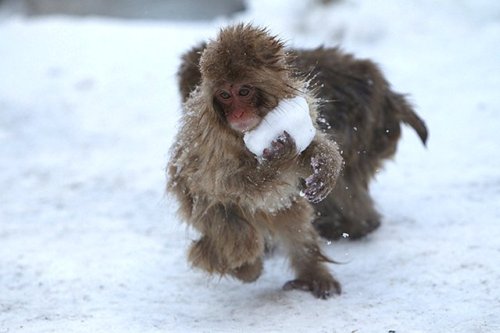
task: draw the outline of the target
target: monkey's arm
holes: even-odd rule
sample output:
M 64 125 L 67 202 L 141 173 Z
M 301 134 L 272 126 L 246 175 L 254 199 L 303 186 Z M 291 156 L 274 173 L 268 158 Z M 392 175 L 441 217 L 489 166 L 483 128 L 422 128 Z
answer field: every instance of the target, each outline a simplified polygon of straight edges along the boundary
M 300 156 L 300 164 L 302 168 L 302 172 L 307 175 L 305 179 L 305 187 L 303 190 L 304 195 L 310 202 L 317 203 L 321 201 L 333 190 L 342 165 L 342 158 L 336 143 L 327 139 L 322 133 L 317 133 L 314 139 L 310 145 Z
M 295 141 L 285 132 L 277 140 L 273 141 L 272 145 L 263 152 L 263 162 L 256 166 L 238 170 L 228 178 L 225 186 L 228 190 L 228 194 L 236 194 L 240 196 L 251 196 L 264 194 L 268 191 L 273 191 L 280 180 L 280 175 L 292 169 L 295 174 L 305 180 L 304 196 L 310 201 L 314 203 L 320 202 L 333 190 L 342 165 L 342 158 L 336 143 L 326 138 L 322 133 L 318 133 L 307 149 L 297 156 Z

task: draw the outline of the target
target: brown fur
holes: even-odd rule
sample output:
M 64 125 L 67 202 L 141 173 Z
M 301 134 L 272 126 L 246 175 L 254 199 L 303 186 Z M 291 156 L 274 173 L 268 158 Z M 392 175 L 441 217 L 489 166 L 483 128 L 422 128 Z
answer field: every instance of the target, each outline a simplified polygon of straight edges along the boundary
M 315 218 L 313 206 L 299 193 L 303 180 L 309 178 L 318 191 L 311 200 L 320 199 L 334 188 L 341 166 L 341 158 L 336 144 L 319 131 L 310 146 L 298 156 L 293 141 L 286 139 L 274 150 L 271 158 L 260 162 L 246 149 L 241 134 L 230 129 L 214 98 L 214 92 L 222 82 L 250 82 L 258 92 L 258 112 L 264 114 L 274 108 L 281 99 L 301 94 L 310 102 L 311 116 L 316 117 L 316 104 L 313 94 L 304 89 L 306 83 L 291 71 L 282 43 L 264 30 L 245 25 L 222 29 L 217 39 L 207 44 L 200 58 L 200 74 L 198 74 L 198 50 L 186 55 L 181 70 L 181 90 L 185 100 L 183 117 L 168 167 L 168 190 L 176 196 L 180 204 L 180 214 L 185 221 L 199 231 L 202 236 L 189 248 L 189 259 L 192 264 L 210 273 L 233 276 L 244 282 L 252 282 L 260 276 L 267 238 L 273 238 L 282 242 L 287 251 L 296 274 L 296 279 L 286 284 L 286 289 L 295 288 L 306 289 L 323 299 L 334 293 L 340 293 L 340 286 L 328 271 L 324 263 L 329 260 L 320 250 L 312 222 Z M 200 84 L 196 89 L 191 89 L 193 81 Z M 316 169 L 312 164 L 316 160 L 321 164 Z M 196 71 L 190 70 L 193 65 Z
M 325 49 L 322 48 L 310 51 L 296 51 L 295 65 L 313 77 L 313 84 L 317 85 L 318 93 L 323 99 L 324 103 L 320 111 L 321 116 L 319 123 L 324 132 L 339 144 L 345 163 L 345 167 L 336 187 L 326 200 L 315 206 L 319 217 L 314 223 L 323 236 L 330 239 L 336 239 L 346 232 L 353 239 L 361 237 L 378 227 L 380 223 L 380 216 L 376 210 L 369 193 L 369 182 L 381 168 L 383 160 L 392 157 L 395 153 L 401 133 L 400 123 L 404 122 L 413 127 L 425 144 L 427 137 L 427 130 L 422 120 L 416 115 L 404 96 L 391 91 L 389 85 L 376 65 L 368 60 L 359 60 L 350 55 L 341 53 L 338 49 Z
M 419 118 L 403 95 L 393 92 L 377 66 L 369 60 L 360 60 L 335 48 L 319 48 L 314 50 L 288 50 L 284 58 L 286 65 L 296 78 L 309 78 L 311 89 L 316 91 L 321 100 L 318 110 L 317 124 L 330 139 L 338 143 L 344 162 L 344 166 L 335 188 L 326 199 L 315 205 L 317 219 L 313 223 L 322 236 L 329 239 L 337 239 L 344 233 L 349 234 L 351 239 L 360 238 L 380 226 L 380 215 L 375 208 L 369 192 L 369 183 L 381 167 L 384 160 L 394 156 L 401 133 L 401 122 L 414 128 L 425 145 L 428 133 L 424 122 Z M 202 82 L 199 67 L 200 54 L 206 47 L 204 43 L 185 54 L 179 75 L 181 94 L 184 101 L 188 98 L 190 92 Z

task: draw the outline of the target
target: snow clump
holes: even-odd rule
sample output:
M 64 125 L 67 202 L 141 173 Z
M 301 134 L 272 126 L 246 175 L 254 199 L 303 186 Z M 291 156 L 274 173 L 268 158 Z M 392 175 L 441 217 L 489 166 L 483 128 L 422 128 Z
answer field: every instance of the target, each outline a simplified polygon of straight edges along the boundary
M 278 138 L 285 131 L 294 139 L 298 153 L 304 151 L 312 141 L 315 135 L 316 130 L 313 124 L 309 111 L 309 107 L 305 98 L 297 95 L 296 97 L 282 100 L 275 109 L 268 113 L 257 127 L 252 130 L 245 133 L 244 138 L 245 145 L 251 152 L 257 156 L 262 156 L 264 149 L 270 147 L 272 142 Z

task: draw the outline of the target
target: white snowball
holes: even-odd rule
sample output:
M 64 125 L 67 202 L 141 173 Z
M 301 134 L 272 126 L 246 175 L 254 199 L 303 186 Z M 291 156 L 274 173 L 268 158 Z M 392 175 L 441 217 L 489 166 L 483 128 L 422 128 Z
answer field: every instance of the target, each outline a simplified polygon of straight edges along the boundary
M 254 129 L 245 133 L 244 138 L 245 144 L 249 150 L 257 156 L 261 156 L 265 148 L 271 147 L 271 142 L 286 131 L 295 141 L 297 149 L 299 153 L 306 149 L 314 138 L 316 130 L 309 113 L 309 107 L 305 98 L 298 96 L 290 99 L 282 100 L 277 107 L 267 114 L 258 126 Z

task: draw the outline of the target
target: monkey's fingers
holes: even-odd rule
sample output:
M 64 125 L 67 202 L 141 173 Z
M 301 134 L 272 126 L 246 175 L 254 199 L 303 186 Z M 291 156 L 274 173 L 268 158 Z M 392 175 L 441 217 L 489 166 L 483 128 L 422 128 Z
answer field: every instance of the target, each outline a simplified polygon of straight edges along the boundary
M 293 144 L 294 142 L 294 140 L 293 139 L 287 131 L 283 131 L 283 132 L 276 140 L 284 144 L 292 142 Z
M 273 142 L 274 143 L 272 144 L 277 143 L 281 145 L 289 150 L 295 150 L 296 145 L 294 140 L 287 131 L 284 131 L 283 133 L 276 138 Z
M 321 193 L 314 193 L 310 195 L 306 194 L 306 197 L 309 202 L 316 204 L 320 202 L 326 198 L 327 196 L 327 192 L 323 192 Z
M 264 159 L 269 160 L 275 159 L 282 155 L 284 150 L 285 146 L 283 143 L 276 141 L 271 142 L 271 147 L 267 148 L 264 149 L 262 155 Z
M 315 175 L 312 175 L 305 180 L 306 188 L 302 191 L 307 200 L 313 203 L 318 203 L 324 199 L 330 193 L 329 189 L 319 176 Z
M 262 155 L 264 159 L 269 160 L 274 159 L 278 159 L 290 155 L 296 155 L 296 147 L 295 142 L 291 136 L 285 131 L 281 135 L 271 142 L 271 147 L 265 148 Z
M 323 192 L 324 193 L 316 193 L 309 195 L 306 194 L 306 198 L 307 198 L 309 202 L 316 204 L 320 202 L 326 198 L 327 197 L 327 193 Z
M 277 141 L 282 143 L 286 147 L 288 152 L 293 153 L 294 153 L 298 150 L 297 149 L 295 141 L 287 131 L 284 131 L 277 139 Z

